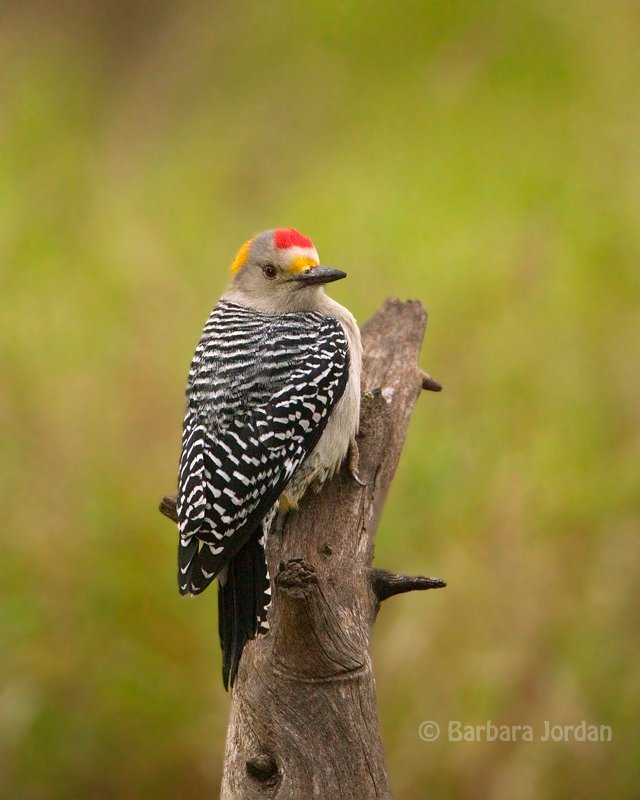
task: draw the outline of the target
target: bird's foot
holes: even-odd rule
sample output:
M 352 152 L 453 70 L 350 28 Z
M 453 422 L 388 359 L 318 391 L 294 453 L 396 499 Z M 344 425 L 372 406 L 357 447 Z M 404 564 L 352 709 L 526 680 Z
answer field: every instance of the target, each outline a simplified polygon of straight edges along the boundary
M 279 538 L 282 538 L 289 513 L 289 509 L 280 507 L 271 526 L 269 533 Z
M 366 486 L 366 482 L 361 479 L 358 472 L 359 464 L 359 450 L 357 442 L 354 436 L 350 441 L 348 457 L 348 469 L 351 476 L 358 485 L 362 487 Z

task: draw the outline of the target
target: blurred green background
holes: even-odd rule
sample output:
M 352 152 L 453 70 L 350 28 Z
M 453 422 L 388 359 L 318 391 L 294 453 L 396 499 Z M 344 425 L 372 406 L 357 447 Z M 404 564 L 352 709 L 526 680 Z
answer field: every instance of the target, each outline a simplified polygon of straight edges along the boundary
M 228 280 L 227 266 L 246 237 L 269 226 L 294 226 L 313 237 L 324 260 L 350 272 L 330 293 L 365 320 L 388 294 L 421 299 L 431 313 L 422 364 L 446 386 L 442 394 L 421 397 L 377 540 L 378 565 L 447 577 L 446 591 L 395 598 L 379 614 L 373 652 L 388 770 L 398 799 L 635 798 L 640 784 L 639 543 L 640 178 L 640 11 L 635 0 L 369 2 L 178 3 L 133 1 L 40 3 L 3 3 L 0 33 L 1 502 L 4 535 L 0 568 L 0 798 L 200 798 L 218 792 L 229 699 L 220 682 L 214 592 L 189 602 L 176 593 L 174 527 L 157 513 L 158 498 L 175 487 L 186 371 L 204 320 Z M 605 723 L 613 728 L 612 743 L 422 743 L 417 734 L 421 720 L 478 724 Z

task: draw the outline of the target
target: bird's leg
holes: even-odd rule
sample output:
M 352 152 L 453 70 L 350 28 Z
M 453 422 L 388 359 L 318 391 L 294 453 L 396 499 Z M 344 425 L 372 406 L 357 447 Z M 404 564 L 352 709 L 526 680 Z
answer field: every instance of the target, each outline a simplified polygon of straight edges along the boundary
M 289 510 L 280 507 L 270 528 L 270 534 L 281 538 L 283 534 L 287 519 L 289 514 Z
M 351 476 L 358 485 L 363 487 L 367 485 L 360 477 L 358 472 L 359 464 L 359 450 L 356 438 L 354 437 L 350 440 L 348 456 L 348 469 Z

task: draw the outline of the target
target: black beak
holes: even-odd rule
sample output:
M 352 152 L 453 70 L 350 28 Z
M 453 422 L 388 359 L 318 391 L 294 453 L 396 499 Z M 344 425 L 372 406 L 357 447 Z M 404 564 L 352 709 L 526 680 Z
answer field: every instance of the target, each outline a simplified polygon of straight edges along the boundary
M 329 283 L 346 278 L 346 273 L 338 269 L 322 266 L 311 268 L 307 271 L 294 276 L 290 280 L 298 282 L 302 285 L 312 285 Z

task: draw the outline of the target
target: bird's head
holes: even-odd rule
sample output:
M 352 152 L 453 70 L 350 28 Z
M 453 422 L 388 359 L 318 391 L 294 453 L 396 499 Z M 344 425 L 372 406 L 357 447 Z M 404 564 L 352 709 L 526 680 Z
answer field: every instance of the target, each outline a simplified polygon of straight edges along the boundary
M 291 311 L 311 310 L 317 307 L 323 293 L 323 285 L 346 277 L 346 273 L 340 270 L 320 265 L 318 254 L 312 241 L 293 228 L 281 228 L 260 233 L 242 245 L 231 266 L 232 286 L 229 295 L 233 299 L 267 313 L 285 313 Z

